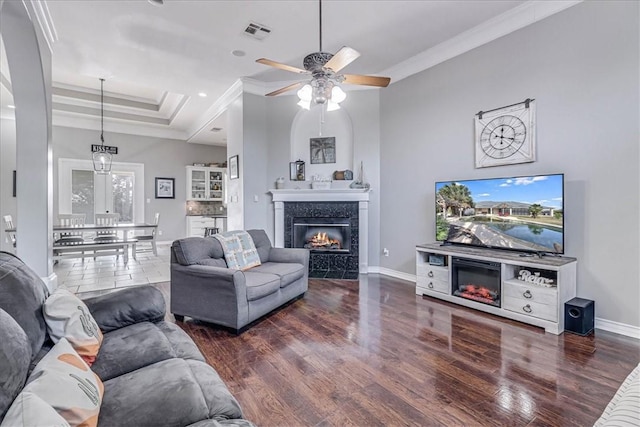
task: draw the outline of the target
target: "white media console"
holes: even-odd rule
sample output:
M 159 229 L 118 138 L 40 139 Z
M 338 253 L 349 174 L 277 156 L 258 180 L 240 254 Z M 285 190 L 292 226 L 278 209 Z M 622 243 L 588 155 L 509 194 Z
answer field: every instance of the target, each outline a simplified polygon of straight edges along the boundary
M 544 256 L 499 250 L 460 246 L 444 246 L 439 243 L 416 245 L 416 294 L 429 296 L 489 313 L 541 327 L 546 331 L 557 335 L 564 331 L 564 303 L 576 296 L 576 275 L 577 259 L 569 257 Z M 495 292 L 500 294 L 493 305 L 456 295 L 460 290 L 455 288 L 474 285 L 459 284 L 453 266 L 459 266 L 455 270 L 465 269 L 465 261 L 469 265 L 476 263 L 485 264 L 497 282 Z M 479 276 L 472 272 L 464 272 L 465 278 Z

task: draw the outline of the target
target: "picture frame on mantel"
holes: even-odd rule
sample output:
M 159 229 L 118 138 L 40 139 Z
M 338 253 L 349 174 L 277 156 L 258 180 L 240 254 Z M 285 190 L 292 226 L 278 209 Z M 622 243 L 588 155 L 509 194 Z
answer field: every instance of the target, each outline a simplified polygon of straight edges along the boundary
M 234 179 L 238 179 L 239 177 L 239 155 L 236 155 L 229 158 L 229 178 L 233 180 Z
M 155 177 L 155 199 L 175 199 L 175 178 L 163 178 Z

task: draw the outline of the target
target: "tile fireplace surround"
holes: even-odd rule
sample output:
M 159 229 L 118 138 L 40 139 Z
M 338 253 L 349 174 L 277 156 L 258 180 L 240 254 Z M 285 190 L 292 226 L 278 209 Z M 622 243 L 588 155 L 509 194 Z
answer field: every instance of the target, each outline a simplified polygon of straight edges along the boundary
M 294 211 L 317 212 L 319 217 L 324 219 L 327 215 L 324 211 L 334 212 L 336 207 L 340 207 L 341 215 L 347 215 L 355 210 L 357 217 L 357 229 L 353 223 L 353 230 L 357 230 L 357 235 L 351 240 L 356 242 L 358 262 L 357 271 L 365 275 L 368 271 L 368 214 L 369 194 L 368 190 L 360 189 L 329 189 L 325 190 L 303 189 L 283 189 L 279 190 L 270 190 L 274 201 L 275 233 L 275 247 L 285 247 L 293 230 L 285 230 L 285 220 L 287 215 L 291 216 Z M 285 204 L 289 204 L 289 215 L 285 211 Z M 312 253 L 312 257 L 318 260 L 318 256 Z M 304 209 L 305 205 L 310 209 Z

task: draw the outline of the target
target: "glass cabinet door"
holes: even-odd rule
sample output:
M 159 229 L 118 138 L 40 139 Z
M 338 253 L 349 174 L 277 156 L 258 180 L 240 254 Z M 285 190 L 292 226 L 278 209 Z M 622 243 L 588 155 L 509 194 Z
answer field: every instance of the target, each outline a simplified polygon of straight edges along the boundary
M 223 200 L 224 196 L 224 173 L 219 170 L 211 170 L 209 173 L 209 198 L 215 200 Z
M 190 171 L 190 199 L 207 199 L 207 179 L 206 170 L 192 169 Z

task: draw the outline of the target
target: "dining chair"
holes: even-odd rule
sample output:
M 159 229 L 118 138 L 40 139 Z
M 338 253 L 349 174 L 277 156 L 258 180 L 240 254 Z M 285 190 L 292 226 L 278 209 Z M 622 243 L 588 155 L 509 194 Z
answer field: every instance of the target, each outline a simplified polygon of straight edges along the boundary
M 15 229 L 15 227 L 11 215 L 4 215 L 3 218 L 5 226 L 5 230 L 8 229 Z M 16 248 L 17 242 L 16 237 L 16 233 L 14 232 L 9 232 L 7 231 L 6 233 L 10 243 L 11 243 L 13 248 Z
M 160 214 L 155 212 L 154 220 L 155 228 L 153 228 L 150 234 L 136 235 L 135 237 L 138 241 L 136 245 L 136 252 L 147 252 L 152 251 L 155 256 L 157 256 L 156 235 L 157 237 L 157 227 L 159 224 L 159 220 Z M 150 247 L 143 245 L 141 248 L 140 243 L 150 243 Z
M 117 226 L 119 222 L 119 213 L 95 213 L 95 225 L 102 226 Z M 98 242 L 108 240 L 115 240 L 119 238 L 117 230 L 106 230 L 102 231 L 97 231 L 94 240 Z
M 58 225 L 66 227 L 80 227 L 85 225 L 86 214 L 58 214 Z M 82 231 L 72 232 L 64 232 L 60 233 L 58 238 L 56 239 L 56 243 L 84 242 L 84 240 Z

